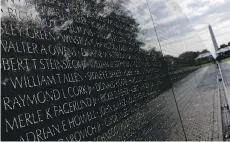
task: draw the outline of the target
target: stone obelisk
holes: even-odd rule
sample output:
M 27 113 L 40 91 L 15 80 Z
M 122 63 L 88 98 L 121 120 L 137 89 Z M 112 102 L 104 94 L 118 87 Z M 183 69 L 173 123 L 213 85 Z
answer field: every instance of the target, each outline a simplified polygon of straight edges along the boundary
M 216 39 L 211 26 L 209 24 L 209 29 L 212 40 L 215 50 L 216 53 L 218 49 L 218 43 L 217 45 Z

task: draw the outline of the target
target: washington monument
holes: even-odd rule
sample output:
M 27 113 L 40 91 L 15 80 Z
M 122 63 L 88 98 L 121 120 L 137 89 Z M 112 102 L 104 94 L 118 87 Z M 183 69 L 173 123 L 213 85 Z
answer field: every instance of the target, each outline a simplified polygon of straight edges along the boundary
M 212 40 L 215 50 L 216 53 L 218 49 L 218 47 L 217 43 L 215 37 L 215 36 L 213 32 L 212 28 L 209 24 L 209 29 Z

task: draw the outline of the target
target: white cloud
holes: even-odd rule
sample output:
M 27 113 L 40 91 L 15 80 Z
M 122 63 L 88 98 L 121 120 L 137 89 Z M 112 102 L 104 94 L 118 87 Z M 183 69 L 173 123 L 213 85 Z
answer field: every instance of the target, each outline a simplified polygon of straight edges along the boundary
M 179 0 L 179 2 L 183 10 L 188 16 L 190 18 L 191 18 L 202 15 L 207 12 L 213 9 L 214 8 L 219 7 L 217 6 L 222 5 L 228 2 L 226 1 L 228 0 Z

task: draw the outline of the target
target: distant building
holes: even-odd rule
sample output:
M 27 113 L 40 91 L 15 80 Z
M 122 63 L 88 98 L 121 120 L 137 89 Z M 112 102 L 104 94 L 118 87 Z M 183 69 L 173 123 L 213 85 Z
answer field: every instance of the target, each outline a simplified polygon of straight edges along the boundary
M 205 52 L 207 53 L 203 53 L 199 55 L 196 59 L 196 60 L 208 58 L 212 58 L 212 54 L 209 52 Z
M 218 49 L 217 53 L 216 51 L 217 59 L 219 61 L 223 60 L 222 59 L 230 57 L 230 46 L 227 47 Z
M 203 64 L 208 63 L 213 61 L 214 59 L 211 53 L 209 52 L 205 52 L 207 53 L 202 53 L 196 58 L 195 59 L 198 65 L 199 64 Z
M 230 52 L 230 46 L 227 47 L 218 49 L 219 50 L 215 53 L 218 55 L 223 54 L 229 52 Z

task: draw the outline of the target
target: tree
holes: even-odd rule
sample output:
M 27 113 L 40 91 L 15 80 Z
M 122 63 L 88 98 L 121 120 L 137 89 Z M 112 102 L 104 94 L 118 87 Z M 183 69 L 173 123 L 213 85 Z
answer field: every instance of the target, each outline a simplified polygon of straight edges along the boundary
M 191 66 L 195 65 L 196 62 L 195 59 L 199 54 L 199 52 L 195 52 L 190 51 L 186 52 L 185 52 L 179 55 L 178 59 L 179 59 L 181 65 L 184 66 Z
M 163 57 L 165 58 L 165 59 L 168 63 L 169 64 L 174 64 L 177 59 L 177 58 L 170 55 L 167 55 Z
M 222 48 L 224 48 L 228 46 L 229 45 L 223 44 L 219 47 Z
M 230 42 L 229 41 L 228 46 L 230 46 Z
M 206 49 L 205 49 L 199 53 L 202 53 L 200 54 L 210 52 Z

